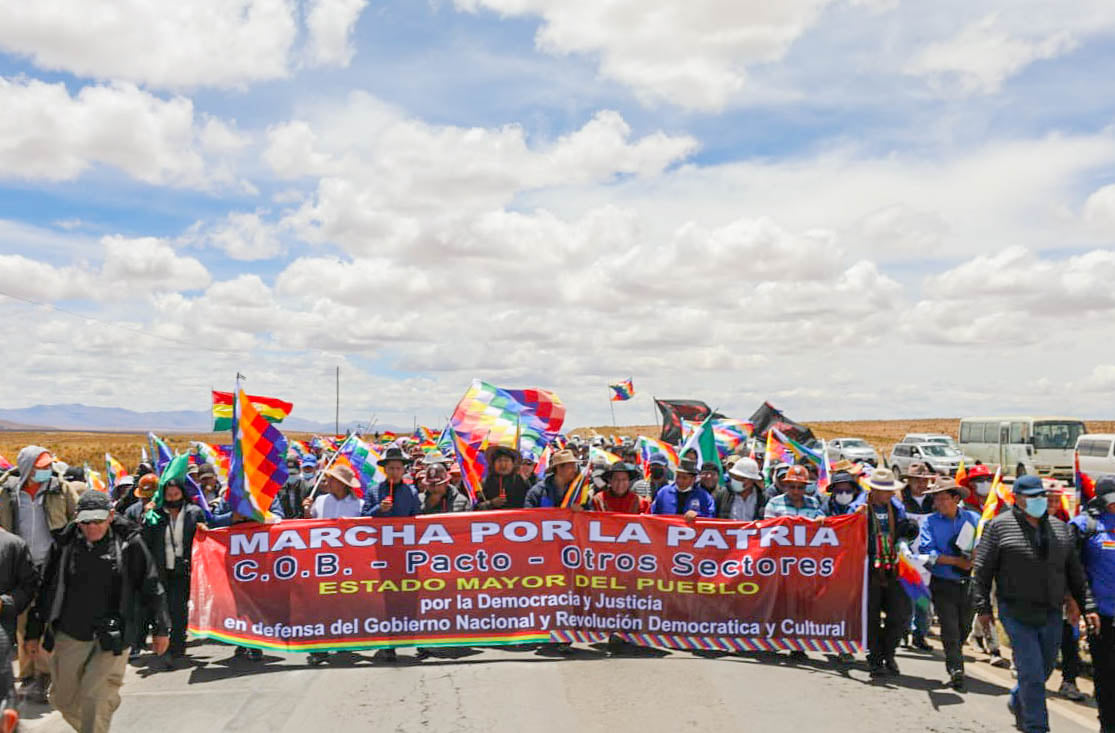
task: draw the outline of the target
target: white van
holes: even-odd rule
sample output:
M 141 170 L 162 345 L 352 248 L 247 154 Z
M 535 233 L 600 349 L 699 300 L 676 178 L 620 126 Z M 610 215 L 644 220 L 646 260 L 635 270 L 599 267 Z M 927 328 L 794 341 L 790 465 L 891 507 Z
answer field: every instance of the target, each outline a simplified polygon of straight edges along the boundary
M 1115 434 L 1086 434 L 1078 438 L 1075 448 L 1076 455 L 1082 472 L 1095 478 L 1102 474 L 1115 474 Z
M 959 440 L 962 452 L 991 467 L 1002 466 L 1004 475 L 1017 475 L 1022 472 L 1072 481 L 1074 452 L 1077 439 L 1087 432 L 1082 420 L 1069 417 L 1014 416 L 1010 417 L 979 417 L 965 418 L 960 421 Z

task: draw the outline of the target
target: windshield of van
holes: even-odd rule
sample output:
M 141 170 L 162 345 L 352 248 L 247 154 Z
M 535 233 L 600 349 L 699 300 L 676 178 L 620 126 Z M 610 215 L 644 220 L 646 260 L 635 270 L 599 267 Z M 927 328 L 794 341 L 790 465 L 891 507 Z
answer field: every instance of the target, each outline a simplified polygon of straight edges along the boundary
M 868 447 L 866 442 L 862 440 L 858 439 L 843 439 L 840 444 L 844 447 L 860 448 L 864 448 Z
M 1034 424 L 1034 449 L 1073 449 L 1077 440 L 1084 432 L 1084 424 L 1080 422 L 1042 422 Z
M 920 447 L 924 455 L 936 457 L 947 457 L 955 454 L 947 446 L 933 443 L 935 444 L 925 444 Z

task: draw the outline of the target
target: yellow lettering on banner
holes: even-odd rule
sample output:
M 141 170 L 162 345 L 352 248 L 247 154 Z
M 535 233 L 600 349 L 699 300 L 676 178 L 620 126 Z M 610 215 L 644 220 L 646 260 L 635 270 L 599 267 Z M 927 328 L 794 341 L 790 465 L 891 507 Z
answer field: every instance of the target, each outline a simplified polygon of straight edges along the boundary
M 474 578 L 457 578 L 457 590 L 479 590 L 479 578 L 472 577 Z
M 546 588 L 557 586 L 562 587 L 566 587 L 566 581 L 565 576 L 558 574 L 544 576 L 546 577 Z
M 319 583 L 319 595 L 335 594 L 338 591 L 336 590 L 337 582 L 323 581 Z

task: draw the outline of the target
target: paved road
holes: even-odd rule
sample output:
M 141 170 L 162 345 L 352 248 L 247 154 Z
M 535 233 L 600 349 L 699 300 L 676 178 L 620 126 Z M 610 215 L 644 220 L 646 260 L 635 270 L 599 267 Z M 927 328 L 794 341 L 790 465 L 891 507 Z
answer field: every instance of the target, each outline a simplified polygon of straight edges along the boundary
M 465 650 L 460 658 L 413 660 L 413 650 L 400 650 L 400 662 L 392 667 L 371 661 L 371 653 L 338 655 L 326 667 L 308 668 L 303 655 L 266 655 L 263 664 L 233 660 L 230 647 L 207 643 L 191 646 L 192 659 L 173 672 L 130 666 L 121 705 L 114 719 L 114 730 L 196 733 L 200 731 L 244 731 L 334 733 L 371 730 L 407 732 L 476 731 L 662 731 L 695 730 L 829 731 L 914 730 L 936 733 L 1010 731 L 1014 725 L 1004 706 L 1011 675 L 978 662 L 968 664 L 973 678 L 966 694 L 945 689 L 942 657 L 900 652 L 901 677 L 883 682 L 870 682 L 862 662 L 848 669 L 819 654 L 795 665 L 784 654 L 703 658 L 682 652 L 616 658 L 584 645 L 571 658 L 550 658 L 525 650 Z M 1051 703 L 1053 732 L 1097 731 L 1094 709 L 1057 699 Z M 55 712 L 31 707 L 25 716 L 27 731 L 39 733 L 70 730 Z

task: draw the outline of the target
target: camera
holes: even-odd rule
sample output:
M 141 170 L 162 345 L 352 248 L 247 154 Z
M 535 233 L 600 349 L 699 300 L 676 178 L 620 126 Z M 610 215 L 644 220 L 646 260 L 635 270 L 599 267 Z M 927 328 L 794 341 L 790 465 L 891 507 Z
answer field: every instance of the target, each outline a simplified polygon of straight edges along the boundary
M 94 630 L 99 644 L 102 650 L 111 652 L 117 656 L 122 654 L 124 647 L 123 627 L 122 620 L 118 615 L 111 615 L 97 620 L 94 624 Z

